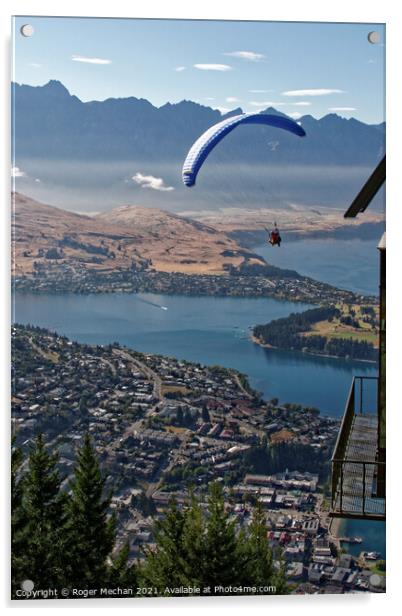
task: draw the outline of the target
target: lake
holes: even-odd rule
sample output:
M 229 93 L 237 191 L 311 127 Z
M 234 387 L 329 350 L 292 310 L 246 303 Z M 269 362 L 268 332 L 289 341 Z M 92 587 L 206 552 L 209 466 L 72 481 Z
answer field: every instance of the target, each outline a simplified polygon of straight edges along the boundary
M 376 375 L 375 364 L 341 359 L 316 357 L 294 352 L 262 348 L 251 341 L 249 327 L 258 323 L 264 323 L 310 307 L 306 304 L 285 302 L 267 298 L 256 299 L 172 296 L 149 294 L 98 294 L 94 295 L 54 294 L 35 295 L 16 293 L 13 320 L 19 323 L 36 325 L 54 330 L 76 341 L 95 344 L 107 344 L 115 341 L 143 352 L 157 353 L 206 364 L 217 364 L 238 369 L 248 375 L 251 385 L 264 394 L 267 399 L 277 397 L 282 402 L 293 402 L 319 408 L 323 414 L 338 416 L 342 414 L 353 374 Z
M 241 298 L 170 296 L 150 294 L 42 295 L 17 293 L 15 297 L 14 321 L 25 324 L 30 323 L 55 330 L 79 342 L 106 344 L 115 341 L 141 351 L 168 355 L 205 364 L 219 364 L 237 369 L 248 375 L 251 385 L 262 393 L 266 399 L 276 397 L 282 402 L 294 402 L 319 408 L 323 414 L 338 416 L 342 415 L 352 377 L 357 374 L 368 376 L 376 375 L 377 370 L 374 364 L 335 358 L 316 357 L 300 353 L 263 348 L 251 342 L 249 328 L 254 325 L 264 323 L 311 307 L 305 304 L 287 302 L 266 298 Z M 280 249 L 264 245 L 254 250 L 266 257 L 267 261 L 281 267 L 295 269 L 301 273 L 340 287 L 366 293 L 376 293 L 378 285 L 378 255 L 376 240 L 354 240 L 312 239 L 284 243 Z
M 341 288 L 368 295 L 378 295 L 379 275 L 379 259 L 377 247 L 380 238 L 367 240 L 317 239 L 286 241 L 286 234 L 283 234 L 283 242 L 280 248 L 272 247 L 267 244 L 255 246 L 253 250 L 264 257 L 271 264 L 282 268 L 295 269 L 299 273 Z
M 359 544 L 347 544 L 343 543 L 342 547 L 350 554 L 357 556 L 363 551 L 375 551 L 380 553 L 381 560 L 386 558 L 386 522 L 363 520 L 353 520 L 349 519 L 341 521 L 339 536 L 359 536 L 364 540 Z

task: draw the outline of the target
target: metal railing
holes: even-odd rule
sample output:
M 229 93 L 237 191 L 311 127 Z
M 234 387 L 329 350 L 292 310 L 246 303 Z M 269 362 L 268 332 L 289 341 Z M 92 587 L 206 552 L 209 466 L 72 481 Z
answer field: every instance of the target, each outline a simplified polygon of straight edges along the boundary
M 385 462 L 377 461 L 377 391 L 378 377 L 356 376 L 352 382 L 332 459 L 332 497 L 331 515 L 342 517 L 357 517 L 377 519 L 385 519 L 385 499 L 376 496 L 378 483 L 382 481 L 385 476 Z

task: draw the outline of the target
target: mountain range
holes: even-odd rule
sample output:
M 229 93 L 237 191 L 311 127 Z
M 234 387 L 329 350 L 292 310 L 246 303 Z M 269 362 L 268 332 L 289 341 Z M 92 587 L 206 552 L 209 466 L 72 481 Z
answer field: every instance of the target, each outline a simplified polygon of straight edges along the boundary
M 70 93 L 60 81 L 52 80 L 42 86 L 12 84 L 12 100 L 14 116 L 14 139 L 16 163 L 20 158 L 86 161 L 138 160 L 157 163 L 182 161 L 194 140 L 207 128 L 226 117 L 243 112 L 238 108 L 223 116 L 219 111 L 188 100 L 156 107 L 147 100 L 133 97 L 84 102 Z M 346 119 L 332 113 L 318 119 L 306 114 L 299 119 L 307 134 L 307 138 L 301 139 L 272 127 L 251 127 L 235 131 L 226 138 L 224 147 L 218 147 L 211 155 L 215 161 L 226 162 L 295 164 L 300 165 L 374 166 L 385 152 L 385 123 L 371 126 L 353 118 Z M 281 114 L 276 109 L 268 108 L 263 112 Z

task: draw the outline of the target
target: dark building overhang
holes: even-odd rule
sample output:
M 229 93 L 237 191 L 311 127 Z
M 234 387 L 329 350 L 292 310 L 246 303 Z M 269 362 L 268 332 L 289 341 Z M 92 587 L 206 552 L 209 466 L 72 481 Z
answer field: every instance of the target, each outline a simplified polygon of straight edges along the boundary
M 384 156 L 383 158 L 366 182 L 344 215 L 345 218 L 356 217 L 358 213 L 363 212 L 366 210 L 370 203 L 386 180 L 386 157 Z

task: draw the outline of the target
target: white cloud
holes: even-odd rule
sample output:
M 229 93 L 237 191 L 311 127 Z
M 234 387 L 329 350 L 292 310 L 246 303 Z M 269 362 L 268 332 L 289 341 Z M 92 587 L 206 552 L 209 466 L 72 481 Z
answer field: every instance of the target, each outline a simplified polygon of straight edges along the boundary
M 287 115 L 296 120 L 300 118 L 302 114 L 298 112 L 292 112 L 288 114 Z
M 171 186 L 166 186 L 163 179 L 150 175 L 144 175 L 138 172 L 133 176 L 132 175 L 132 180 L 144 188 L 147 188 L 159 191 L 171 191 L 175 188 Z
M 249 104 L 255 107 L 276 107 L 283 106 L 286 104 L 282 102 L 268 101 L 251 101 Z
M 111 60 L 95 57 L 88 57 L 77 55 L 72 55 L 71 59 L 74 61 L 79 62 L 92 64 L 103 65 L 111 64 Z
M 268 90 L 259 89 L 255 89 L 253 90 L 249 90 L 250 93 L 266 93 L 273 92 L 273 90 L 267 89 Z
M 332 94 L 339 94 L 345 91 L 338 89 L 313 88 L 315 89 L 306 89 L 286 91 L 281 94 L 288 96 L 322 96 Z
M 309 106 L 313 103 L 305 101 L 304 101 L 298 101 L 300 102 L 290 103 L 290 104 L 294 106 Z
M 230 103 L 234 103 L 241 102 L 241 100 L 239 98 L 235 97 L 228 97 L 224 100 L 226 100 L 226 102 Z
M 328 108 L 328 110 L 333 112 L 342 111 L 356 111 L 356 108 L 352 107 L 332 107 Z
M 11 177 L 13 178 L 22 177 L 26 177 L 26 173 L 16 166 L 15 166 L 11 168 Z
M 258 61 L 264 58 L 264 54 L 259 53 L 251 51 L 234 51 L 232 52 L 228 52 L 224 53 L 224 55 L 243 59 L 251 61 Z
M 173 69 L 177 72 L 181 72 L 187 69 L 186 68 L 185 66 L 178 66 Z
M 232 70 L 232 67 L 228 65 L 224 64 L 194 64 L 194 67 L 200 70 L 209 71 L 219 71 L 223 72 L 227 71 Z
M 34 180 L 36 183 L 40 183 L 42 181 L 38 178 L 34 178 L 36 179 Z
M 216 99 L 213 97 L 204 97 L 204 100 L 213 101 Z
M 42 65 L 38 63 L 34 62 L 30 62 L 32 63 L 28 63 L 28 66 L 38 69 L 38 68 L 42 68 Z

